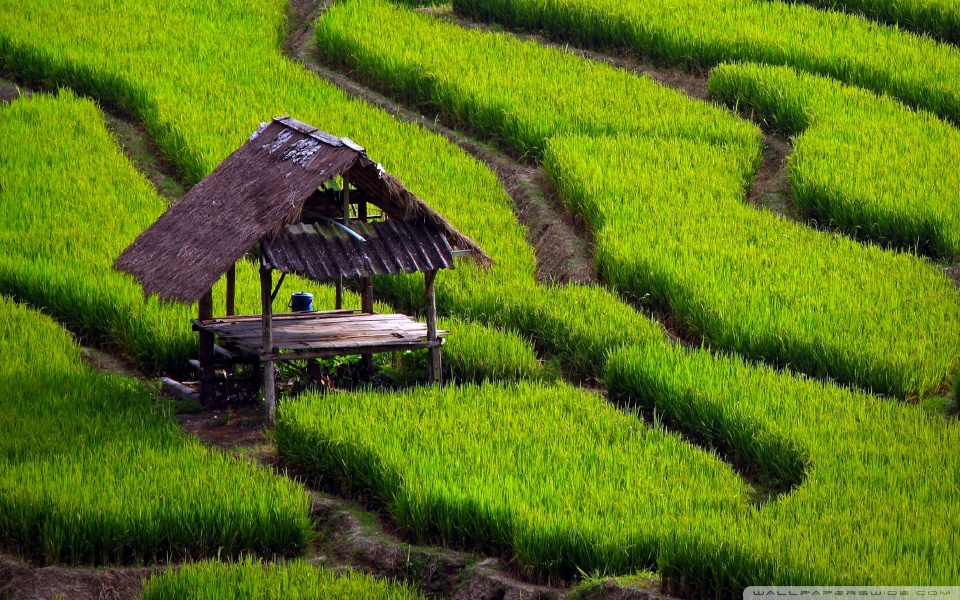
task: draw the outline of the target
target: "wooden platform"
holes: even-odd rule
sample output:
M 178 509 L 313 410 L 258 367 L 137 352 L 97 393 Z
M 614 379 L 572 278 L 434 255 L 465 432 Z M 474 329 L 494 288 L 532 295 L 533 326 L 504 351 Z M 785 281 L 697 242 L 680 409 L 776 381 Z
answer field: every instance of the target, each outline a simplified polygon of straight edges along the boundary
M 263 346 L 262 319 L 260 315 L 231 316 L 201 321 L 193 319 L 194 329 L 215 334 L 223 344 L 257 356 L 263 361 L 291 360 L 407 350 L 442 346 L 447 331 L 438 331 L 438 341 L 427 342 L 427 325 L 403 314 L 364 313 L 354 310 L 325 311 L 275 314 L 272 321 L 274 348 L 264 351 Z

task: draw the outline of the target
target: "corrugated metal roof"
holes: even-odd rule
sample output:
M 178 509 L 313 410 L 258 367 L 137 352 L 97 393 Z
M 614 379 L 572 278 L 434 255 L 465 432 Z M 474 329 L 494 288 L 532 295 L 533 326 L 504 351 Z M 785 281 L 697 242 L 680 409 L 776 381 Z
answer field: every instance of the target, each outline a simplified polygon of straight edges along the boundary
M 342 276 L 349 279 L 378 275 L 408 273 L 453 267 L 452 250 L 445 236 L 430 221 L 405 221 L 389 219 L 368 223 L 353 220 L 349 227 L 353 234 L 345 230 L 343 225 L 336 223 L 297 224 L 288 226 L 277 236 L 263 242 L 263 248 L 270 264 L 277 270 L 301 274 L 317 281 L 328 281 Z

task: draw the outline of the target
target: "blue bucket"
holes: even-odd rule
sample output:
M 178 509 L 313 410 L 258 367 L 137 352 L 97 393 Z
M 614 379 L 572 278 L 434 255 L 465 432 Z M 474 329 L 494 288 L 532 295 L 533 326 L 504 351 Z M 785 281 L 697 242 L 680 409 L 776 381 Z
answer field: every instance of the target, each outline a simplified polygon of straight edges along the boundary
M 313 311 L 313 301 L 314 297 L 312 294 L 305 292 L 297 292 L 291 295 L 291 300 L 289 306 L 293 312 Z

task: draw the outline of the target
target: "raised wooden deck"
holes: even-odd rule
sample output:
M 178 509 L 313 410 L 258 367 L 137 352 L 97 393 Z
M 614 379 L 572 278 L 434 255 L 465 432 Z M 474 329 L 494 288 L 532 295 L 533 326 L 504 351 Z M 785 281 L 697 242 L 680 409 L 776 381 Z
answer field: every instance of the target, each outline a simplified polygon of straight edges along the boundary
M 447 331 L 438 331 L 438 341 L 427 342 L 427 325 L 403 314 L 364 313 L 354 310 L 333 310 L 298 313 L 283 313 L 274 315 L 272 321 L 274 347 L 265 351 L 263 347 L 262 319 L 260 315 L 230 316 L 201 321 L 193 319 L 194 329 L 212 333 L 219 337 L 221 343 L 257 356 L 263 361 L 291 360 L 407 350 L 442 346 Z

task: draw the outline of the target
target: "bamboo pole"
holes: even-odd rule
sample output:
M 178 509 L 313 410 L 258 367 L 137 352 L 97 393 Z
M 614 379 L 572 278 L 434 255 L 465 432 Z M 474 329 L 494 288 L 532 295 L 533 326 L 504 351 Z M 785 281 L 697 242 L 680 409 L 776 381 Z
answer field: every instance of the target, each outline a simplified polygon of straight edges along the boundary
M 263 354 L 268 355 L 274 352 L 273 344 L 272 319 L 272 303 L 271 299 L 272 287 L 272 271 L 269 265 L 261 257 L 260 273 L 262 310 Z M 275 421 L 276 403 L 276 396 L 274 366 L 273 360 L 262 361 L 265 410 L 265 416 L 268 426 L 273 426 Z
M 216 392 L 214 348 L 215 337 L 212 332 L 199 330 L 199 358 L 201 370 L 200 401 L 204 406 L 216 401 Z M 212 289 L 207 291 L 198 303 L 198 320 L 203 321 L 213 319 L 213 302 Z
M 434 286 L 437 270 L 425 271 L 425 292 L 424 296 L 427 326 L 427 341 L 432 342 L 437 341 L 436 304 L 435 286 Z M 442 383 L 442 367 L 440 346 L 428 348 L 428 383 Z

